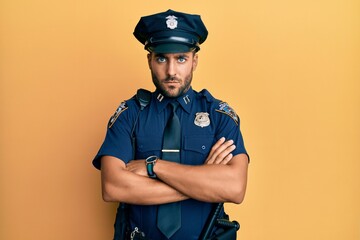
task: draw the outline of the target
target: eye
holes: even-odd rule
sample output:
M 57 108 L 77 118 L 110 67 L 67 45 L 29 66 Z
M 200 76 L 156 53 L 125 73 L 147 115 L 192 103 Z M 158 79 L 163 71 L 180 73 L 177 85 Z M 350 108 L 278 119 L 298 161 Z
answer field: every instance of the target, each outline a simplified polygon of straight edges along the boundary
M 186 62 L 187 59 L 185 57 L 181 56 L 178 58 L 178 62 L 182 63 Z
M 166 58 L 164 57 L 157 57 L 156 61 L 160 63 L 162 63 L 166 62 Z

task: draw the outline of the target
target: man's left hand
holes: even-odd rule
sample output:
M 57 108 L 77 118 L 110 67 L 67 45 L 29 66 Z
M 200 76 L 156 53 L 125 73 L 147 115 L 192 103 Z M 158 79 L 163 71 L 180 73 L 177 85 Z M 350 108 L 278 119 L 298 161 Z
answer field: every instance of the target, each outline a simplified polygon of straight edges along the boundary
M 126 165 L 126 169 L 129 171 L 134 173 L 138 175 L 145 176 L 147 177 L 148 176 L 146 168 L 145 160 L 132 160 Z

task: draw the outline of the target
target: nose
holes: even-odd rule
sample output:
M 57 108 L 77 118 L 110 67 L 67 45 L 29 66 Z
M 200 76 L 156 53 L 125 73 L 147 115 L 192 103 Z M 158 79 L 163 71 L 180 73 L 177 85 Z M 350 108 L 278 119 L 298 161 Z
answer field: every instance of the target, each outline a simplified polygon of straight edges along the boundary
M 176 65 L 175 61 L 171 60 L 172 61 L 168 61 L 167 72 L 168 75 L 172 77 L 176 75 Z

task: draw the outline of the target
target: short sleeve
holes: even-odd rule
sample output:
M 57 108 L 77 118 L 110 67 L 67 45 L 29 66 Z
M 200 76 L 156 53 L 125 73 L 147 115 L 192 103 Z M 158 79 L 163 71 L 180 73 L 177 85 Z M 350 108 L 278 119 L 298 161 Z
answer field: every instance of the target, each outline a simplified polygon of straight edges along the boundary
M 227 140 L 231 139 L 233 140 L 236 147 L 236 148 L 233 152 L 233 156 L 240 154 L 246 154 L 249 158 L 249 156 L 246 150 L 242 134 L 240 128 L 240 119 L 238 115 L 229 107 L 230 108 L 232 112 L 230 113 L 227 111 L 219 111 L 219 107 L 224 103 L 221 102 L 216 106 L 214 114 L 216 117 L 217 125 L 216 138 L 218 139 L 224 136 Z
M 123 110 L 114 120 L 114 116 L 118 113 L 117 112 L 111 117 L 109 122 L 108 127 L 104 141 L 95 157 L 92 162 L 95 168 L 101 169 L 101 156 L 112 156 L 120 159 L 126 163 L 133 158 L 133 148 L 131 132 L 133 128 L 134 120 L 134 113 L 133 115 L 135 109 L 131 109 L 127 105 L 127 109 Z

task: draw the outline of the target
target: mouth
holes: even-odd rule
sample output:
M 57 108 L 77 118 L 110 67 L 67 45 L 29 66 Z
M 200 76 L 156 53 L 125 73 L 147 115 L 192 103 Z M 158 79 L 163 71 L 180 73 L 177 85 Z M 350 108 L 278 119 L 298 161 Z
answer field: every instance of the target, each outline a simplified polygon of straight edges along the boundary
M 178 84 L 181 82 L 177 80 L 166 80 L 165 79 L 164 84 L 171 85 Z
M 175 83 L 176 83 L 180 82 L 178 78 L 174 77 L 169 77 L 165 79 L 164 82 Z

